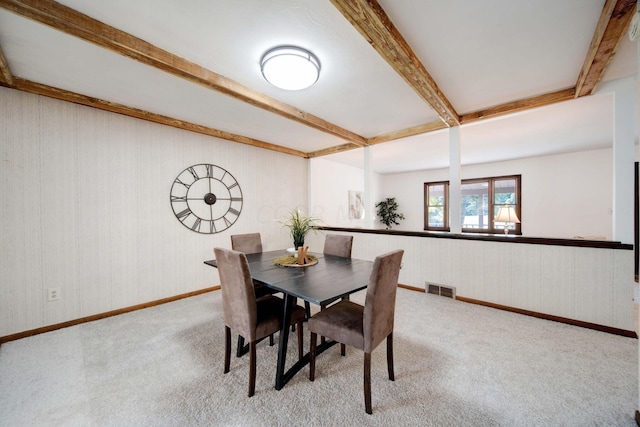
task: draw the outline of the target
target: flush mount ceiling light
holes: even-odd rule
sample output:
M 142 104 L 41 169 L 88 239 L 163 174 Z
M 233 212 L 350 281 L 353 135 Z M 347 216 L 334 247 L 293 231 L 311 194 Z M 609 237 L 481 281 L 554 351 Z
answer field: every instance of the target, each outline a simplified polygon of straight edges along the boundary
M 268 50 L 262 57 L 260 63 L 263 76 L 269 83 L 279 88 L 287 90 L 301 90 L 309 87 L 315 83 L 319 77 L 320 67 L 320 63 L 317 57 L 312 53 L 302 48 L 294 46 L 280 46 Z

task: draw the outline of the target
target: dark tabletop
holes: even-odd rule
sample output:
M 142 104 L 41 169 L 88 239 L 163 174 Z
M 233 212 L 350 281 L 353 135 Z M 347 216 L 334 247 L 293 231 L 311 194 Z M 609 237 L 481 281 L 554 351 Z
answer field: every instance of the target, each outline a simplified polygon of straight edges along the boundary
M 247 255 L 250 270 L 253 279 L 271 288 L 315 304 L 321 305 L 363 289 L 367 287 L 373 263 L 365 260 L 338 257 L 314 253 L 318 260 L 317 264 L 304 267 L 286 267 L 278 266 L 273 263 L 273 260 L 286 254 L 284 250 L 273 251 Z M 216 260 L 205 261 L 205 264 L 216 267 Z

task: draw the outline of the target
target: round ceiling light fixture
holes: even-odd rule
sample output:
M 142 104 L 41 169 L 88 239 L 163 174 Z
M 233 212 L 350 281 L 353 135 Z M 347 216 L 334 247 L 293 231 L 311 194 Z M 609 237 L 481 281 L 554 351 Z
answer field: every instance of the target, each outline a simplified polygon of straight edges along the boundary
M 317 57 L 312 53 L 302 48 L 294 46 L 280 46 L 268 50 L 262 57 L 260 63 L 263 76 L 269 83 L 279 88 L 287 90 L 300 90 L 305 89 L 311 86 L 317 81 L 320 71 L 320 63 Z

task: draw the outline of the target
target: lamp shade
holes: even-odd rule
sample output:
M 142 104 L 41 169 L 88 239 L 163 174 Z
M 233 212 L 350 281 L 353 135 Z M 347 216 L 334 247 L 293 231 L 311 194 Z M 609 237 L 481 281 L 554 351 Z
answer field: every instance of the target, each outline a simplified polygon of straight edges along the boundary
M 279 46 L 269 50 L 261 57 L 261 70 L 264 77 L 269 83 L 279 88 L 287 90 L 301 90 L 309 87 L 315 83 L 318 79 L 320 70 L 320 62 L 314 54 L 302 48 L 294 46 Z
M 521 223 L 513 207 L 509 206 L 510 207 L 500 207 L 497 214 L 494 219 L 494 222 L 515 223 Z

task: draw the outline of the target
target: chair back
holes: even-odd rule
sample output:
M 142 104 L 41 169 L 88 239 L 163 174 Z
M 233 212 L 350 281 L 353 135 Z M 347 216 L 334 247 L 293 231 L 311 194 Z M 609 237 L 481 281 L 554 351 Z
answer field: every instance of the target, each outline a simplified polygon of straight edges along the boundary
M 245 254 L 241 252 L 222 248 L 214 248 L 215 257 L 217 262 L 217 267 L 221 283 L 222 298 L 225 324 L 230 328 L 235 330 L 242 336 L 250 342 L 256 340 L 257 308 L 253 283 Z
M 326 255 L 330 255 L 342 257 L 347 258 L 351 258 L 353 236 L 348 235 L 326 234 L 323 252 Z
M 248 254 L 259 253 L 263 252 L 261 237 L 260 233 L 246 233 L 248 234 L 231 235 L 231 245 L 233 250 L 239 251 Z
M 363 318 L 364 346 L 364 351 L 370 353 L 393 331 L 396 293 L 400 268 L 404 250 L 396 250 L 379 256 L 375 259 L 370 277 L 366 295 Z

